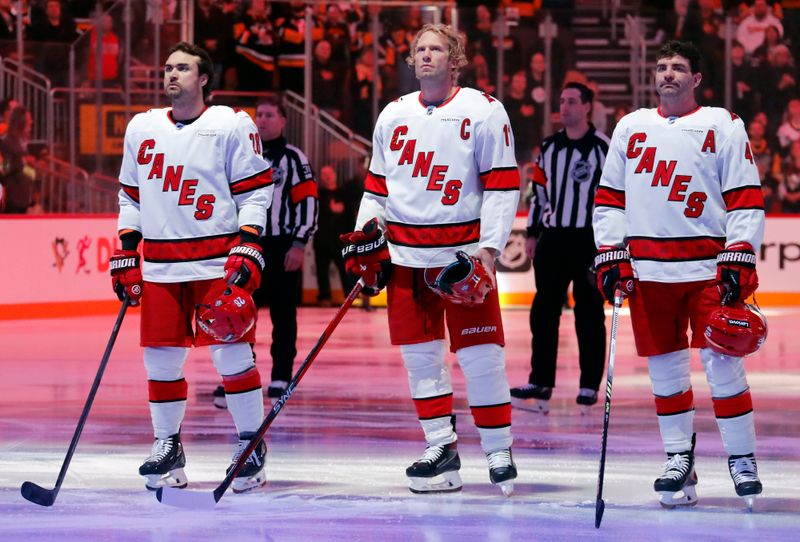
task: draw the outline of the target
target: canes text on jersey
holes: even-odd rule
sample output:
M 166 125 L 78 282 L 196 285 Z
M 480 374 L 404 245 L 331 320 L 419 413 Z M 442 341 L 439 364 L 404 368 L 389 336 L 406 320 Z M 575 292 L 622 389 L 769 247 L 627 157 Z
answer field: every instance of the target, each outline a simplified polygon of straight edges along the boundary
M 163 180 L 162 192 L 178 192 L 178 199 L 177 203 L 179 206 L 194 205 L 195 209 L 194 217 L 198 220 L 205 220 L 212 216 L 215 199 L 214 194 L 203 194 L 196 196 L 196 187 L 199 179 L 182 179 L 184 165 L 167 165 L 165 171 L 164 158 L 164 153 L 153 153 L 157 142 L 153 139 L 146 139 L 141 143 L 137 157 L 137 164 L 144 166 L 152 163 L 147 180 Z
M 412 178 L 428 178 L 426 190 L 431 191 L 442 192 L 441 204 L 446 205 L 454 205 L 459 199 L 463 182 L 458 179 L 446 179 L 446 174 L 449 168 L 447 165 L 433 164 L 434 151 L 424 152 L 416 152 L 417 139 L 404 139 L 408 132 L 408 126 L 400 125 L 395 128 L 392 137 L 389 147 L 391 151 L 401 151 L 398 161 L 398 166 L 413 166 Z M 461 124 L 460 131 L 460 138 L 465 141 L 471 138 L 470 118 L 464 118 Z

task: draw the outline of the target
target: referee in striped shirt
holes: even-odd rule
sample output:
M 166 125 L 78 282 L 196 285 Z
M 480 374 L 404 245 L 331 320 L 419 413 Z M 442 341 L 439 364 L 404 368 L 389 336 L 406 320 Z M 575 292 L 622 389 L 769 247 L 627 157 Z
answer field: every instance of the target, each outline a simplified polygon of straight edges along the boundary
M 300 297 L 305 246 L 316 230 L 318 214 L 318 191 L 317 184 L 307 158 L 301 150 L 287 142 L 283 134 L 286 121 L 286 111 L 279 96 L 270 95 L 258 102 L 256 110 L 256 123 L 263 148 L 263 155 L 272 165 L 274 188 L 272 204 L 268 210 L 266 227 L 260 242 L 267 263 L 260 288 L 252 295 L 258 307 L 268 304 L 273 327 L 270 352 L 273 364 L 270 384 L 266 393 L 273 401 L 282 396 L 292 376 L 294 359 L 296 355 L 297 321 L 297 307 Z
M 578 340 L 580 371 L 580 389 L 576 401 L 584 409 L 597 402 L 597 393 L 604 369 L 605 355 L 605 333 L 603 299 L 589 271 L 596 253 L 592 225 L 593 201 L 609 145 L 609 137 L 595 130 L 588 120 L 592 108 L 593 92 L 583 84 L 570 82 L 562 90 L 560 100 L 560 115 L 564 129 L 545 139 L 535 165 L 533 183 L 534 192 L 528 219 L 526 253 L 533 261 L 536 291 L 530 315 L 532 337 L 532 368 L 528 384 L 511 389 L 512 405 L 546 413 L 555 382 L 559 327 L 562 308 L 569 284 L 573 285 L 575 325 Z

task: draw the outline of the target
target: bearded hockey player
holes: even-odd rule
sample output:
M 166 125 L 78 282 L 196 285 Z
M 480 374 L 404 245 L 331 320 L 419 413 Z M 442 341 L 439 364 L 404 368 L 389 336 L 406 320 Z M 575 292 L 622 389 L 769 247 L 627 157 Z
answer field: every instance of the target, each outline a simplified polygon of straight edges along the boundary
M 698 348 L 713 399 L 713 406 L 736 492 L 750 507 L 762 488 L 755 459 L 756 443 L 751 395 L 746 378 L 743 356 L 753 351 L 748 338 L 728 344 L 717 335 L 721 329 L 715 324 L 710 333 L 713 342 L 707 342 L 705 332 L 711 316 L 722 306 L 738 306 L 757 289 L 756 256 L 763 238 L 764 212 L 759 176 L 741 118 L 723 109 L 698 106 L 694 94 L 701 81 L 700 54 L 691 43 L 671 41 L 660 50 L 655 69 L 655 82 L 661 105 L 656 109 L 641 109 L 624 117 L 615 129 L 597 194 L 593 223 L 599 253 L 595 263 L 598 285 L 608 300 L 612 300 L 615 287 L 619 285 L 629 297 L 633 329 L 638 355 L 646 357 L 667 462 L 654 487 L 664 507 L 696 505 L 695 438 L 693 428 L 694 406 L 690 375 L 690 348 Z M 766 333 L 766 328 L 742 330 L 744 335 Z
M 258 286 L 265 262 L 257 243 L 273 191 L 269 164 L 260 156 L 256 126 L 247 114 L 222 106 L 205 106 L 210 93 L 213 64 L 207 52 L 183 41 L 172 48 L 164 68 L 164 87 L 173 107 L 152 110 L 136 115 L 127 126 L 120 177 L 120 210 L 118 223 L 122 249 L 115 251 L 110 263 L 113 287 L 120 297 L 127 296 L 133 305 L 142 304 L 141 336 L 155 439 L 151 454 L 138 470 L 152 491 L 162 486 L 184 487 L 188 483 L 183 470 L 186 461 L 180 431 L 186 407 L 187 386 L 182 369 L 191 346 L 209 346 L 212 360 L 222 379 L 239 440 L 232 462 L 237 460 L 264 418 L 262 388 L 251 345 L 254 341 L 256 311 L 250 294 Z M 266 447 L 262 440 L 234 482 L 234 491 L 244 491 L 265 484 Z M 197 314 L 197 330 L 191 325 Z
M 450 373 L 445 361 L 445 317 L 453 351 L 466 378 L 468 401 L 488 461 L 490 481 L 510 496 L 517 473 L 511 451 L 511 405 L 505 369 L 504 338 L 495 275 L 495 259 L 505 246 L 517 208 L 520 180 L 514 156 L 514 143 L 508 117 L 501 103 L 489 95 L 456 85 L 457 70 L 467 64 L 462 43 L 451 26 L 426 24 L 414 37 L 408 62 L 414 68 L 421 90 L 390 103 L 379 116 L 373 135 L 373 154 L 357 219 L 355 232 L 343 236 L 347 269 L 358 277 L 363 275 L 373 294 L 387 285 L 389 326 L 392 343 L 400 346 L 413 399 L 427 445 L 425 453 L 406 470 L 411 492 L 456 491 L 462 488 Z

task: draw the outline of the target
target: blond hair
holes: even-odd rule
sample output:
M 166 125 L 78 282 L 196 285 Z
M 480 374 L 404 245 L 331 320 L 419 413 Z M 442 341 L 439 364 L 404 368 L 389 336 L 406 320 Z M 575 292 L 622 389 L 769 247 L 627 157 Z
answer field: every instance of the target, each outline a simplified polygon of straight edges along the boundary
M 407 64 L 412 67 L 414 66 L 414 56 L 416 48 L 421 37 L 427 32 L 431 32 L 444 39 L 448 47 L 449 58 L 453 65 L 451 74 L 454 80 L 457 76 L 460 69 L 468 64 L 465 51 L 464 40 L 456 31 L 452 26 L 440 23 L 434 24 L 428 24 L 424 25 L 416 34 L 412 41 L 409 55 L 406 59 Z

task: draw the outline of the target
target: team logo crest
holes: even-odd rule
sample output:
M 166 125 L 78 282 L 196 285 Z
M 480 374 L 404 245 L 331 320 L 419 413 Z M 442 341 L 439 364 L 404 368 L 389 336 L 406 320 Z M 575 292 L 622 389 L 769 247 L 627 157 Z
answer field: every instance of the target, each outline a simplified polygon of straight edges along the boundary
M 574 182 L 580 183 L 584 183 L 590 181 L 592 177 L 593 168 L 589 162 L 584 160 L 579 160 L 574 163 L 571 173 L 571 176 Z
M 279 186 L 285 181 L 286 172 L 278 166 L 274 165 L 272 167 L 272 178 L 274 186 Z

